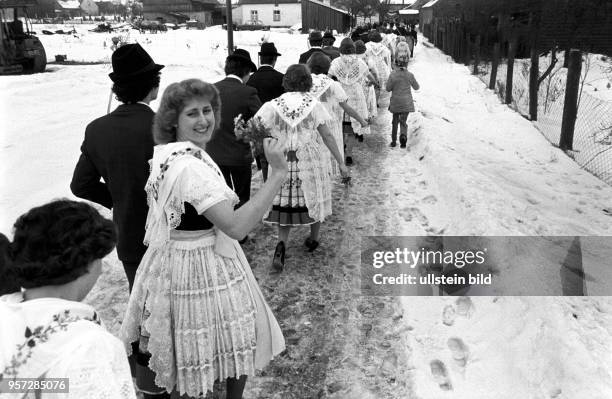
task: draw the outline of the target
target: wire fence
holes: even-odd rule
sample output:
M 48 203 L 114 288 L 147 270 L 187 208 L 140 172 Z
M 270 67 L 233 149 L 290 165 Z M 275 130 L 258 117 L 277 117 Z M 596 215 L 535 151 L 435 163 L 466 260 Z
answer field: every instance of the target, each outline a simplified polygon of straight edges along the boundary
M 612 186 L 612 101 L 603 100 L 583 91 L 579 98 L 574 134 L 572 157 L 580 166 Z M 555 146 L 559 146 L 563 116 L 567 70 L 563 68 L 558 68 L 541 82 L 538 92 L 538 117 L 534 124 L 547 139 Z M 519 59 L 515 60 L 512 78 L 512 100 L 509 106 L 524 116 L 529 117 L 529 73 L 531 64 L 529 59 Z M 494 89 L 501 101 L 505 103 L 508 64 L 506 60 L 501 60 L 498 67 Z M 487 87 L 490 83 L 491 69 L 491 62 L 483 62 L 478 65 L 478 76 Z

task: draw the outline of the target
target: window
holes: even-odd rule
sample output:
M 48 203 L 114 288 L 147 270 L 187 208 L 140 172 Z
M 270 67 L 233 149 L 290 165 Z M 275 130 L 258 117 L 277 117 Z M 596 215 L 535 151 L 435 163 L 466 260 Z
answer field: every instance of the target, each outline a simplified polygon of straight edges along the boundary
M 273 10 L 273 21 L 281 21 L 280 10 Z
M 251 17 L 251 21 L 257 21 L 258 19 L 258 11 L 256 10 L 252 10 L 250 11 Z

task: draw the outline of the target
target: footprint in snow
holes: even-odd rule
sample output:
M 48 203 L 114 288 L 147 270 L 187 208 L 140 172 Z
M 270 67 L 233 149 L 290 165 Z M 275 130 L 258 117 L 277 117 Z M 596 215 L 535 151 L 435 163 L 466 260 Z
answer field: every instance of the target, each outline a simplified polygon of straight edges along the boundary
M 408 207 L 403 209 L 403 217 L 405 221 L 409 222 L 415 219 L 421 226 L 426 227 L 429 225 L 429 221 L 427 217 L 417 208 L 413 207 Z
M 448 326 L 452 326 L 454 323 L 457 315 L 455 307 L 452 305 L 448 305 L 444 307 L 442 315 L 442 323 Z
M 452 390 L 452 385 L 445 365 L 441 360 L 435 359 L 430 362 L 430 368 L 432 375 L 434 379 L 441 389 L 447 391 Z
M 461 316 L 468 318 L 470 318 L 474 312 L 475 309 L 472 300 L 468 297 L 459 297 L 455 303 L 456 309 L 456 313 Z
M 454 337 L 447 340 L 447 345 L 451 353 L 453 359 L 456 365 L 462 368 L 466 366 L 469 355 L 469 351 L 467 345 L 463 341 L 463 340 L 459 338 Z
M 433 195 L 429 195 L 425 197 L 420 201 L 424 204 L 432 205 L 436 203 L 437 203 L 437 198 Z

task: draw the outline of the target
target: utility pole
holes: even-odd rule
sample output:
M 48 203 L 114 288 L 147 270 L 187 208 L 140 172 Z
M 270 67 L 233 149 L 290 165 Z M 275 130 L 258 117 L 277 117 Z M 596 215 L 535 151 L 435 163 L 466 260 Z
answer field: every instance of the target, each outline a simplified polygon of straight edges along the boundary
M 232 7 L 231 0 L 226 0 L 226 21 L 228 41 L 228 55 L 232 54 L 234 49 L 233 40 L 233 32 L 232 11 Z

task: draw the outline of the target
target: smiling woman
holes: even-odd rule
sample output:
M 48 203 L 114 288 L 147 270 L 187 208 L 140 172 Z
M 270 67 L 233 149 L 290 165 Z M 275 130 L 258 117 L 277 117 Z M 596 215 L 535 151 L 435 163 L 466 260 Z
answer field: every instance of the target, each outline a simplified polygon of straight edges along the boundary
M 268 180 L 254 197 L 239 209 L 233 210 L 239 198 L 228 186 L 218 166 L 204 150 L 220 120 L 220 96 L 214 85 L 195 79 L 190 79 L 167 86 L 154 121 L 153 132 L 156 145 L 151 163 L 151 173 L 146 185 L 149 212 L 147 218 L 145 238 L 148 248 L 139 267 L 120 334 L 128 350 L 137 350 L 137 384 L 144 393 L 169 396 L 172 390 L 195 398 L 212 389 L 214 380 L 227 381 L 227 398 L 241 398 L 247 376 L 260 369 L 284 349 L 284 340 L 280 329 L 260 290 L 242 250 L 235 239 L 243 237 L 259 222 L 285 178 L 287 171 L 283 142 L 265 138 L 264 150 L 272 170 Z

